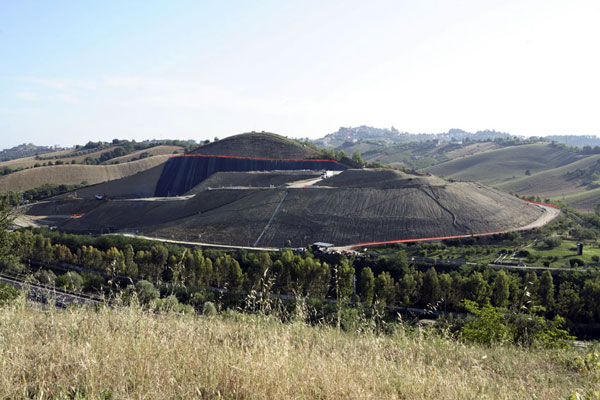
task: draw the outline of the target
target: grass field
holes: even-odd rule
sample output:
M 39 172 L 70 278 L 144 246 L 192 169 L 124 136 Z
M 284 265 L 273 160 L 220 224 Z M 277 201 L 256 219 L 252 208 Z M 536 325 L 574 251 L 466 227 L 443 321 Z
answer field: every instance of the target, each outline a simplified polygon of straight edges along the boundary
M 326 399 L 514 399 L 518 398 L 563 399 L 574 393 L 586 394 L 598 389 L 598 370 L 578 368 L 578 357 L 585 357 L 590 350 L 567 349 L 563 350 L 524 349 L 511 346 L 485 347 L 465 344 L 429 331 L 401 326 L 393 334 L 383 336 L 372 333 L 349 333 L 322 326 L 312 327 L 300 322 L 283 324 L 267 317 L 227 313 L 223 316 L 206 316 L 145 313 L 136 308 L 87 310 L 81 309 L 38 311 L 22 305 L 0 307 L 0 398 L 77 398 L 96 399 L 123 398 Z

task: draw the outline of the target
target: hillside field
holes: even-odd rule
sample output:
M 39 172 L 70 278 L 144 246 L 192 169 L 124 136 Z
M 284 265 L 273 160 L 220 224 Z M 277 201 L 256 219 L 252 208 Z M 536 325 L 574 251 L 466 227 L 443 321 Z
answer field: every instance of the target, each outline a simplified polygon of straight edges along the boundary
M 42 186 L 47 183 L 54 184 L 80 184 L 85 181 L 88 184 L 93 184 L 121 178 L 149 169 L 165 162 L 169 157 L 169 155 L 158 155 L 155 156 L 127 163 L 111 165 L 61 165 L 41 167 L 19 171 L 6 175 L 0 177 L 0 193 L 10 191 L 23 191 Z

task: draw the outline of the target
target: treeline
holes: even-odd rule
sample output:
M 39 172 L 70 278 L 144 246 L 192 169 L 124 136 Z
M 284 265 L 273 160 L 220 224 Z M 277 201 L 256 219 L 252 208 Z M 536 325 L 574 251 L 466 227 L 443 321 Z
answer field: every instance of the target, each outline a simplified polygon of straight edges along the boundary
M 85 181 L 80 184 L 66 185 L 68 184 L 45 184 L 39 187 L 27 190 L 22 193 L 12 192 L 3 193 L 0 198 L 5 199 L 10 205 L 15 206 L 25 202 L 37 201 L 49 197 L 69 192 L 77 189 L 86 185 Z
M 381 257 L 375 260 L 338 258 L 320 259 L 310 254 L 295 254 L 288 250 L 272 253 L 227 252 L 218 250 L 205 250 L 168 245 L 117 236 L 106 236 L 95 238 L 44 231 L 25 231 L 13 232 L 12 252 L 24 259 L 30 258 L 51 263 L 68 263 L 113 276 L 125 276 L 135 279 L 143 279 L 158 285 L 166 283 L 194 287 L 208 286 L 246 292 L 256 291 L 312 297 L 318 299 L 342 299 L 366 305 L 413 307 L 446 311 L 464 311 L 464 300 L 501 308 L 516 305 L 543 309 L 543 316 L 550 318 L 561 315 L 573 323 L 600 322 L 600 278 L 597 272 L 562 272 L 556 275 L 547 270 L 540 274 L 532 270 L 526 274 L 468 266 L 445 272 L 408 262 L 405 252 L 400 250 L 390 257 Z

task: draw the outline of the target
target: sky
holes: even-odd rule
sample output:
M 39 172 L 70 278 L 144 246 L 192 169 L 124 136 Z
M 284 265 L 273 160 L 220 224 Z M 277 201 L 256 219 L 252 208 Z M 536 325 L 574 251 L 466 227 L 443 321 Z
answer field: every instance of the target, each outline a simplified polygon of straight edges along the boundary
M 344 127 L 367 125 L 409 132 L 445 132 L 452 127 L 472 131 L 492 129 L 518 135 L 600 134 L 599 102 L 600 86 L 600 1 L 484 1 L 363 1 L 292 1 L 120 1 L 0 0 L 0 149 L 23 143 L 70 146 L 98 140 L 127 139 L 211 139 L 251 131 L 269 131 L 292 137 L 318 138 Z

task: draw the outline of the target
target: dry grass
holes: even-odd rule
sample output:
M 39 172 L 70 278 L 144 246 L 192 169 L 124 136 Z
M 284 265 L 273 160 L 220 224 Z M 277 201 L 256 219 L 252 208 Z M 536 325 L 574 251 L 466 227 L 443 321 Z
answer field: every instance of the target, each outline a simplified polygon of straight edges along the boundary
M 592 384 L 584 374 L 567 368 L 562 360 L 576 357 L 574 351 L 526 351 L 511 347 L 489 349 L 465 345 L 439 336 L 401 330 L 393 336 L 379 336 L 371 334 L 350 334 L 324 327 L 311 327 L 301 323 L 285 324 L 254 316 L 213 317 L 146 314 L 134 308 L 90 310 L 78 309 L 42 312 L 21 305 L 0 309 L 0 397 L 5 398 L 173 398 L 243 398 L 277 399 L 336 398 L 467 399 L 564 398 L 567 394 L 591 389 Z

